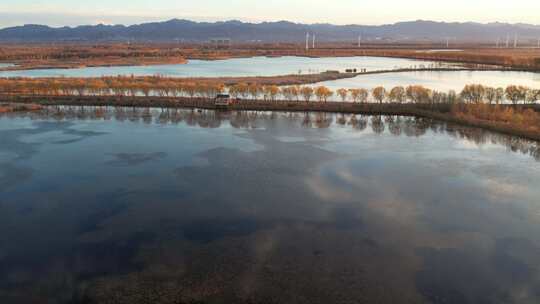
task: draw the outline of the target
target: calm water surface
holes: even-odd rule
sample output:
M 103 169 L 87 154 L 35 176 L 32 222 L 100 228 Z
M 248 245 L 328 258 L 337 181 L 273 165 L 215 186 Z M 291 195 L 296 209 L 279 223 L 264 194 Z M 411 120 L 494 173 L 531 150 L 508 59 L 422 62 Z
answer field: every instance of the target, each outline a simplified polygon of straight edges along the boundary
M 214 61 L 192 60 L 187 64 L 179 65 L 161 65 L 118 67 L 98 67 L 74 69 L 50 69 L 0 72 L 0 77 L 94 77 L 124 75 L 152 76 L 157 74 L 173 77 L 238 77 L 273 76 L 295 74 L 318 73 L 329 70 L 338 70 L 342 72 L 349 68 L 365 69 L 369 71 L 402 68 L 427 67 L 447 64 L 428 61 L 393 58 L 373 57 L 310 58 L 292 56 L 275 58 L 260 57 L 222 60 Z M 432 89 L 445 91 L 452 90 L 460 91 L 466 84 L 477 83 L 497 87 L 505 87 L 510 84 L 523 85 L 535 88 L 540 87 L 540 74 L 527 72 L 449 71 L 442 72 L 418 72 L 365 75 L 354 78 L 325 82 L 316 85 L 326 85 L 334 89 L 343 88 L 356 88 L 361 87 L 370 89 L 380 85 L 390 88 L 397 85 L 423 85 Z
M 69 77 L 92 77 L 126 75 L 149 76 L 160 74 L 165 76 L 178 77 L 230 77 L 273 76 L 303 73 L 318 73 L 330 70 L 338 70 L 343 72 L 349 68 L 354 68 L 372 70 L 383 70 L 424 66 L 426 67 L 437 63 L 429 61 L 393 58 L 371 57 L 310 58 L 304 57 L 285 56 L 286 57 L 263 57 L 243 58 L 211 61 L 201 60 L 191 60 L 186 64 L 135 66 L 96 67 L 73 69 L 48 69 L 0 72 L 0 77 L 56 77 L 60 76 Z
M 422 85 L 428 88 L 445 92 L 452 90 L 460 92 L 466 84 L 482 84 L 488 86 L 505 88 L 509 85 L 520 85 L 535 88 L 540 88 L 540 73 L 507 71 L 420 71 L 416 72 L 392 73 L 373 75 L 362 75 L 354 78 L 323 82 L 317 85 L 324 85 L 335 90 L 341 88 L 360 88 L 371 89 L 379 86 L 383 86 L 389 89 L 395 86 Z
M 41 113 L 0 116 L 0 303 L 536 303 L 540 303 L 540 144 L 526 140 L 415 118 L 292 113 L 218 113 L 209 111 L 137 109 L 50 108 Z

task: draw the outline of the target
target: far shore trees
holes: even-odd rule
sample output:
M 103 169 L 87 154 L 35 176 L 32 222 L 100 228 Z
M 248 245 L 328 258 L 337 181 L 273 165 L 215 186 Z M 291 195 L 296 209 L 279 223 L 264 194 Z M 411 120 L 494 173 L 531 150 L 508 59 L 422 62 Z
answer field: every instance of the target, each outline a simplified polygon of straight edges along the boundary
M 402 86 L 393 87 L 389 94 L 389 98 L 391 102 L 400 103 L 400 104 L 404 102 L 406 99 L 406 93 L 405 88 L 402 87 Z
M 300 98 L 301 88 L 299 85 L 295 85 L 291 87 L 291 93 L 296 101 L 299 101 Z
M 380 86 L 375 88 L 374 88 L 372 92 L 372 95 L 375 100 L 379 102 L 379 104 L 382 104 L 386 97 L 386 90 L 384 87 Z
M 211 99 L 218 95 L 219 94 L 223 93 L 225 91 L 225 87 L 224 85 L 220 83 L 215 83 L 217 84 L 208 84 L 206 87 L 205 94 L 206 98 Z
M 249 85 L 245 83 L 239 83 L 235 85 L 235 89 L 238 93 L 238 94 L 241 98 L 246 99 L 249 95 Z
M 358 89 L 349 89 L 349 92 L 351 96 L 353 103 L 357 103 L 359 101 L 360 97 L 360 90 Z
M 503 88 L 500 87 L 496 89 L 496 93 L 495 100 L 496 104 L 500 104 L 504 99 L 505 93 Z
M 501 102 L 504 98 L 504 89 L 502 88 L 485 87 L 485 98 L 489 104 L 500 104 Z
M 353 102 L 355 103 L 359 102 L 362 103 L 366 103 L 369 96 L 369 94 L 368 90 L 360 88 L 361 89 L 349 89 L 349 92 Z
M 505 92 L 507 99 L 511 101 L 514 104 L 518 104 L 520 100 L 521 101 L 525 101 L 525 100 L 527 96 L 528 87 L 511 85 L 506 88 Z
M 315 98 L 321 102 L 335 101 L 359 103 L 366 103 L 371 96 L 373 102 L 382 103 L 387 100 L 392 103 L 437 104 L 447 103 L 452 104 L 460 103 L 501 105 L 505 103 L 534 105 L 540 101 L 540 89 L 514 85 L 510 85 L 505 88 L 484 86 L 479 84 L 466 85 L 459 94 L 452 90 L 446 92 L 433 90 L 417 85 L 411 85 L 406 87 L 396 86 L 388 92 L 381 86 L 370 91 L 362 88 L 347 89 L 343 88 L 336 90 L 336 94 L 324 86 L 302 85 L 278 86 L 273 84 L 263 85 L 256 83 L 240 82 L 226 85 L 220 81 L 207 80 L 168 78 L 159 76 L 135 77 L 119 76 L 115 77 L 81 78 L 0 78 L 0 94 L 4 96 L 51 96 L 74 97 L 92 96 L 99 97 L 113 96 L 119 98 L 131 98 L 156 96 L 163 98 L 190 98 L 213 99 L 218 93 L 227 92 L 235 98 L 271 101 L 301 101 L 310 102 Z
M 341 88 L 336 91 L 339 97 L 341 98 L 342 102 L 346 102 L 349 94 L 349 90 L 342 88 Z
M 497 89 L 492 87 L 486 87 L 485 90 L 485 97 L 489 104 L 493 104 L 495 101 L 497 97 Z
M 250 93 L 251 98 L 255 100 L 259 98 L 260 95 L 262 90 L 260 86 L 261 85 L 259 85 L 255 83 L 250 83 L 248 87 L 249 95 Z
M 531 104 L 535 104 L 536 102 L 540 100 L 540 89 L 529 89 L 526 98 L 527 103 Z
M 301 89 L 301 94 L 306 102 L 310 102 L 314 95 L 314 91 L 312 87 L 306 86 Z
M 281 90 L 281 94 L 285 100 L 293 100 L 293 95 L 291 89 L 291 87 L 283 87 Z
M 428 89 L 422 86 L 416 85 L 411 85 L 413 86 L 408 86 L 406 89 L 406 95 L 409 100 L 414 103 L 428 103 L 430 98 L 431 91 Z
M 366 103 L 368 101 L 369 95 L 369 91 L 365 89 L 359 89 L 359 101 L 362 103 Z
M 280 89 L 278 86 L 274 85 L 268 85 L 263 87 L 263 92 L 265 99 L 265 100 L 276 101 L 277 96 L 279 95 L 281 90 Z
M 188 82 L 190 83 L 187 83 L 183 86 L 184 90 L 189 97 L 193 99 L 197 92 L 197 88 L 196 85 L 194 83 Z
M 283 87 L 281 90 L 281 94 L 284 98 L 286 100 L 291 100 L 299 101 L 299 97 L 301 92 L 301 88 L 298 86 L 289 86 L 287 87 Z
M 461 94 L 462 98 L 467 102 L 471 103 L 475 103 L 477 104 L 482 102 L 486 94 L 486 88 L 482 85 L 476 84 L 472 84 L 470 85 L 466 85 L 462 91 Z
M 320 86 L 315 88 L 315 94 L 320 102 L 327 102 L 328 98 L 330 98 L 334 94 L 331 90 L 324 86 Z

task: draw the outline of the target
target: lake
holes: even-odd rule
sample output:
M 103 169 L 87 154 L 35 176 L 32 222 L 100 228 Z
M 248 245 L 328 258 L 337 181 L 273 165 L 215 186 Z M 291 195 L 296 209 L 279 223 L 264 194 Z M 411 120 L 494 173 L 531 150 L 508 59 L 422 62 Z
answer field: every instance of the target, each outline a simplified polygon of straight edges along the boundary
M 159 74 L 172 77 L 237 77 L 276 76 L 280 75 L 318 73 L 330 70 L 338 70 L 342 72 L 349 68 L 365 69 L 369 71 L 440 66 L 459 66 L 459 64 L 450 64 L 428 61 L 394 58 L 368 57 L 309 58 L 289 56 L 276 58 L 260 57 L 220 60 L 214 61 L 190 60 L 188 64 L 135 66 L 96 67 L 72 69 L 49 69 L 0 72 L 0 77 L 94 77 L 124 75 L 151 76 Z M 536 88 L 540 87 L 540 74 L 528 72 L 488 71 L 440 71 L 438 72 L 416 72 L 364 75 L 348 79 L 320 83 L 316 85 L 327 85 L 333 89 L 344 88 L 356 88 L 361 87 L 370 89 L 380 85 L 390 88 L 397 85 L 422 85 L 432 89 L 444 91 L 453 90 L 460 91 L 466 84 L 477 83 L 497 87 L 505 87 L 510 84 L 523 85 Z
M 540 144 L 504 135 L 417 118 L 309 113 L 226 112 L 119 108 L 60 107 L 29 114 L 0 115 L 0 296 L 2 303 L 454 303 L 540 303 Z
M 360 88 L 371 89 L 379 86 L 383 86 L 389 90 L 394 86 L 422 85 L 433 90 L 437 90 L 445 92 L 453 90 L 459 93 L 466 84 L 481 84 L 493 87 L 500 87 L 505 88 L 509 85 L 520 85 L 535 88 L 540 88 L 540 73 L 509 71 L 417 71 L 415 72 L 409 72 L 391 73 L 372 75 L 361 75 L 353 78 L 322 82 L 316 85 L 324 85 L 334 90 L 341 88 Z
M 146 76 L 161 75 L 173 77 L 240 77 L 273 76 L 296 74 L 308 74 L 324 72 L 328 70 L 338 70 L 342 72 L 349 68 L 365 69 L 369 71 L 380 70 L 386 70 L 398 68 L 426 67 L 434 65 L 442 65 L 438 62 L 397 58 L 367 57 L 310 58 L 306 57 L 285 56 L 283 57 L 265 57 L 237 58 L 211 61 L 205 60 L 191 60 L 186 64 L 151 65 L 145 66 L 128 66 L 94 67 L 71 69 L 44 69 L 0 72 L 0 77 L 94 77 L 124 75 Z M 445 67 L 450 64 L 441 64 Z

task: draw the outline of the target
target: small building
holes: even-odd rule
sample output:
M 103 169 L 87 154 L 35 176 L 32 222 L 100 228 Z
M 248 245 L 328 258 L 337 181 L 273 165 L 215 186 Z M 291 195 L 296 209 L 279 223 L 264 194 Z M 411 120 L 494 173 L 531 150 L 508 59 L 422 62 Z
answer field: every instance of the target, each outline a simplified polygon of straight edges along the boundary
M 219 94 L 215 97 L 214 102 L 214 106 L 218 108 L 222 108 L 225 107 L 225 108 L 233 104 L 236 100 L 233 98 L 228 94 Z

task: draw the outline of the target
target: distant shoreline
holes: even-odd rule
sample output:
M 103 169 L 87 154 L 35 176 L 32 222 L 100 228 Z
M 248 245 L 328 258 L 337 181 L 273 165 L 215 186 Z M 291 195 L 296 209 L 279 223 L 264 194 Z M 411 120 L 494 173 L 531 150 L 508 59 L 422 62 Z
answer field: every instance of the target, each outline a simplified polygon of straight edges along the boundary
M 270 58 L 292 56 L 310 58 L 370 57 L 395 58 L 461 64 L 468 68 L 479 66 L 499 67 L 508 70 L 536 72 L 540 72 L 540 49 L 532 48 L 523 49 L 501 48 L 492 48 L 481 46 L 460 47 L 459 51 L 441 49 L 428 52 L 425 45 L 393 46 L 368 45 L 358 48 L 336 44 L 307 50 L 299 45 L 292 44 L 258 45 L 237 45 L 232 48 L 222 49 L 209 48 L 202 45 L 195 45 L 183 46 L 156 43 L 135 45 L 117 44 L 87 45 L 79 44 L 57 45 L 46 44 L 38 45 L 14 45 L 4 48 L 0 56 L 0 63 L 16 64 L 12 66 L 0 68 L 0 71 L 32 70 L 41 69 L 70 69 L 96 67 L 146 66 L 151 65 L 184 64 L 192 60 L 204 60 L 211 61 L 241 58 L 266 57 Z

